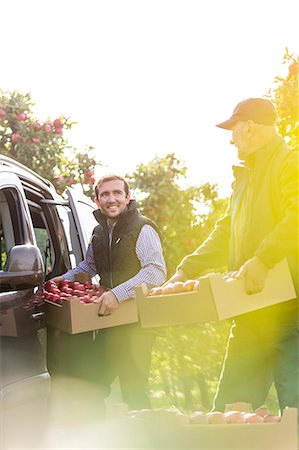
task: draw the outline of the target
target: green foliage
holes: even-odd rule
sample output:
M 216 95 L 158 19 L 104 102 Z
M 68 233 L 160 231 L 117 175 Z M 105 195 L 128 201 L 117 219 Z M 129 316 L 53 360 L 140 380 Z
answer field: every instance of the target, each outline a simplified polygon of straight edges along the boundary
M 278 126 L 280 134 L 285 137 L 285 139 L 291 147 L 298 148 L 299 115 L 299 101 L 298 88 L 299 66 L 299 57 L 289 53 L 288 47 L 286 49 L 282 64 L 288 64 L 288 73 L 286 77 L 276 77 L 275 79 L 273 88 L 269 91 L 269 96 L 276 106 L 280 119 Z
M 219 199 L 216 186 L 208 183 L 201 186 L 182 187 L 182 183 L 186 184 L 187 167 L 183 162 L 178 160 L 172 152 L 163 157 L 156 157 L 146 165 L 140 164 L 133 173 L 127 177 L 131 187 L 143 199 L 139 202 L 142 213 L 156 222 L 161 229 L 163 242 L 164 253 L 169 273 L 173 272 L 183 257 L 194 250 L 209 233 L 216 217 L 225 211 L 227 200 Z M 207 214 L 198 212 L 203 206 L 211 211 Z
M 22 94 L 16 91 L 12 92 L 5 92 L 0 90 L 0 152 L 26 165 L 53 183 L 58 192 L 62 193 L 68 187 L 80 182 L 84 192 L 88 195 L 92 195 L 92 188 L 94 181 L 94 168 L 97 163 L 92 156 L 93 148 L 89 147 L 82 153 L 71 147 L 64 135 L 65 130 L 70 130 L 75 123 L 62 115 L 51 122 L 49 117 L 43 124 L 35 118 L 32 111 L 34 105 L 29 94 Z

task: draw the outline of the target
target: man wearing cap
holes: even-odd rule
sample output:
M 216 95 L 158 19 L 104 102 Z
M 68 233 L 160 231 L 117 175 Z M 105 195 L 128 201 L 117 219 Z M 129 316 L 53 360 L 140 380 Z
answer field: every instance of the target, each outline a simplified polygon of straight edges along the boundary
M 230 119 L 216 126 L 232 131 L 232 142 L 237 148 L 241 165 L 234 168 L 235 179 L 231 199 L 225 215 L 217 222 L 213 231 L 194 253 L 185 257 L 178 267 L 170 282 L 198 277 L 209 268 L 219 269 L 225 266 L 238 278 L 244 278 L 245 288 L 248 294 L 258 293 L 263 289 L 268 270 L 286 257 L 298 293 L 298 152 L 288 147 L 282 137 L 277 134 L 275 125 L 277 118 L 274 106 L 270 101 L 262 98 L 250 98 L 237 105 Z M 224 410 L 226 404 L 242 401 L 250 403 L 256 408 L 264 404 L 273 381 L 275 386 L 281 412 L 286 406 L 299 408 L 299 337 L 298 298 L 236 317 L 232 327 L 224 363 L 214 403 L 214 410 Z

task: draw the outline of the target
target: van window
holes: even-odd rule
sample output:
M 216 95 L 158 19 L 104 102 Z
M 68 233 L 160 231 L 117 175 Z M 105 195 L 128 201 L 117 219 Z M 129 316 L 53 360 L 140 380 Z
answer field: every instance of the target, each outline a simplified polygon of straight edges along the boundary
M 3 230 L 2 228 L 1 217 L 0 218 L 0 270 L 4 270 L 4 266 L 6 261 L 7 251 L 6 252 L 6 247 Z
M 2 188 L 0 191 L 0 213 L 1 257 L 1 264 L 3 265 L 6 258 L 6 253 L 14 246 L 25 242 L 23 224 L 24 226 L 24 221 L 20 211 L 20 198 L 16 189 L 14 188 Z
M 23 182 L 25 194 L 32 222 L 37 245 L 41 252 L 44 264 L 46 279 L 65 272 L 70 268 L 70 262 L 67 243 L 64 232 L 55 204 L 47 203 L 47 200 L 53 201 L 53 197 L 51 197 L 48 191 L 40 189 L 40 187 L 35 185 Z
M 55 258 L 55 254 L 53 245 L 50 234 L 47 228 L 46 222 L 42 210 L 38 205 L 34 205 L 30 203 L 28 204 L 31 217 L 35 236 L 38 248 L 40 249 L 45 269 L 45 273 L 48 274 L 52 272 L 54 264 Z

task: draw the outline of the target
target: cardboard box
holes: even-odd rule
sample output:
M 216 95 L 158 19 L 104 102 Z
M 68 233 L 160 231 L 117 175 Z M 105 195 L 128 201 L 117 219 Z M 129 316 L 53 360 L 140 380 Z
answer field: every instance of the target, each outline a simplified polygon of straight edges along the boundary
M 116 326 L 131 323 L 138 322 L 138 316 L 136 302 L 133 298 L 122 302 L 114 312 L 108 316 L 99 317 L 98 313 L 100 306 L 99 304 L 91 303 L 84 304 L 80 302 L 79 298 L 73 297 L 65 301 L 64 300 L 62 305 L 45 300 L 46 306 L 46 323 L 68 333 L 73 334 Z
M 159 449 L 180 449 L 185 450 L 189 449 L 206 450 L 297 450 L 297 408 L 285 408 L 280 422 L 276 423 L 242 424 L 223 424 L 219 425 L 211 424 L 198 425 L 194 424 L 180 425 L 175 416 L 163 418 L 159 415 L 148 420 L 133 418 L 124 418 L 122 423 L 118 424 L 119 435 L 115 438 L 122 442 L 121 448 L 136 448 Z M 117 440 L 114 444 L 118 444 Z
M 169 433 L 160 433 L 160 444 L 163 449 L 169 447 L 172 442 L 176 448 L 187 449 L 240 450 L 297 450 L 297 408 L 285 408 L 280 423 L 242 424 L 204 425 L 195 425 L 193 424 L 181 426 L 181 429 L 174 428 L 172 438 Z
M 136 287 L 136 297 L 139 316 L 142 327 L 154 327 L 196 323 L 226 319 L 252 311 L 292 299 L 296 298 L 296 294 L 290 273 L 287 261 L 283 260 L 269 271 L 263 291 L 259 293 L 251 295 L 246 294 L 244 287 L 244 279 L 227 282 L 221 274 L 210 274 L 201 278 L 198 290 L 190 292 L 147 297 L 147 289 L 145 285 Z

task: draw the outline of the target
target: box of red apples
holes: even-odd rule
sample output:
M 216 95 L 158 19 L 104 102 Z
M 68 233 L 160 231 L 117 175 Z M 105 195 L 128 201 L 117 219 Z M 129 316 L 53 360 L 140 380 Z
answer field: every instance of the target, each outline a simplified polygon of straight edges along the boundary
M 258 293 L 249 295 L 245 292 L 244 279 L 237 279 L 226 274 L 211 273 L 196 280 L 189 280 L 185 282 L 178 282 L 162 287 L 154 288 L 149 291 L 145 285 L 138 286 L 135 291 L 140 322 L 143 327 L 154 327 L 196 323 L 228 319 L 242 314 L 296 298 L 296 294 L 287 261 L 283 260 L 268 271 L 264 289 Z
M 166 409 L 152 410 L 148 409 L 129 411 L 123 415 L 123 433 L 128 444 L 135 446 L 145 447 L 150 444 L 154 448 L 198 449 L 225 450 L 297 450 L 297 408 L 285 408 L 281 417 L 270 413 L 266 407 L 261 407 L 254 411 L 250 408 L 240 408 L 234 403 L 232 409 L 228 409 L 223 413 L 217 411 L 208 413 L 195 411 L 191 414 L 185 414 L 173 407 Z
M 73 334 L 137 322 L 138 316 L 136 302 L 133 298 L 120 303 L 118 307 L 111 315 L 105 316 L 99 316 L 98 314 L 100 307 L 100 303 L 94 303 L 106 290 L 103 286 L 91 284 L 91 281 L 75 281 L 73 282 L 63 281 L 58 285 L 49 279 L 44 286 L 44 295 L 46 306 L 46 324 L 68 333 Z

